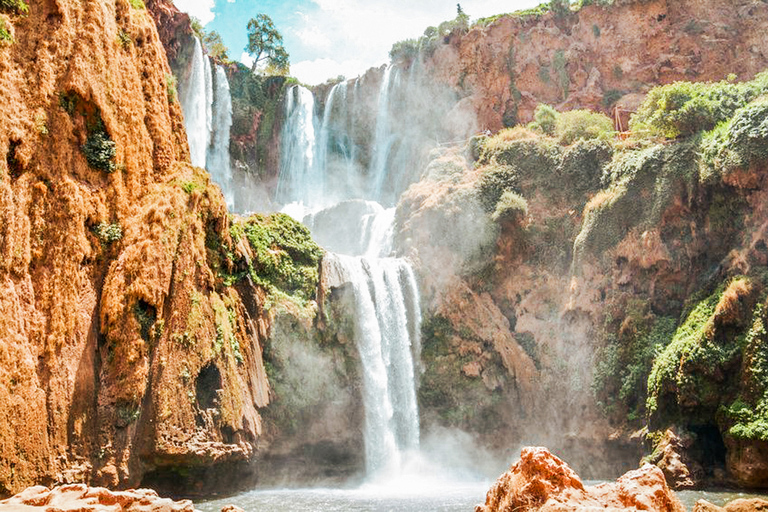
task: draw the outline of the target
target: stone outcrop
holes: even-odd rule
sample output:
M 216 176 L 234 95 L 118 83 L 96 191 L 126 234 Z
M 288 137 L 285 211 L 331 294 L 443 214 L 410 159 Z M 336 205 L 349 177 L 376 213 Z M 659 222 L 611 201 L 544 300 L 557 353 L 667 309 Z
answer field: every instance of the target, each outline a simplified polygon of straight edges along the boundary
M 29 511 L 86 512 L 139 512 L 143 511 L 164 512 L 195 512 L 192 501 L 186 500 L 175 502 L 169 499 L 159 497 L 155 491 L 147 489 L 121 491 L 113 491 L 103 488 L 90 488 L 81 484 L 72 484 L 49 489 L 42 486 L 31 487 L 16 495 L 0 502 L 0 511 L 16 512 Z
M 762 35 L 768 10 L 767 5 L 749 0 L 718 1 L 618 0 L 610 6 L 602 6 L 595 2 L 574 13 L 559 16 L 552 13 L 501 16 L 470 29 L 467 34 L 452 34 L 447 44 L 439 45 L 427 63 L 434 77 L 453 88 L 478 114 L 478 127 L 495 131 L 502 127 L 529 121 L 538 102 L 553 105 L 559 110 L 578 108 L 609 111 L 614 105 L 621 105 L 625 111 L 634 110 L 639 103 L 637 93 L 646 93 L 651 86 L 682 80 L 702 81 L 723 80 L 732 72 L 742 79 L 748 79 L 768 65 L 768 46 Z M 628 114 L 624 114 L 624 129 Z
M 184 466 L 190 476 L 214 466 L 219 474 L 250 459 L 262 428 L 259 409 L 270 401 L 261 353 L 269 322 L 261 309 L 264 293 L 246 283 L 235 288 L 221 278 L 233 263 L 222 256 L 223 247 L 232 249 L 225 200 L 204 172 L 191 168 L 180 109 L 169 66 L 153 20 L 139 2 L 48 0 L 31 3 L 28 16 L 7 15 L 16 40 L 0 48 L 0 255 L 0 495 L 11 494 L 30 485 L 86 481 L 111 487 L 135 486 Z M 194 491 L 198 483 L 176 481 Z
M 705 500 L 698 500 L 694 506 L 692 512 L 761 512 L 768 511 L 768 501 L 762 499 L 755 498 L 751 499 L 740 499 L 734 500 L 728 503 L 723 507 L 717 506 Z
M 684 512 L 685 509 L 667 485 L 661 471 L 655 466 L 645 465 L 622 476 L 615 482 L 586 487 L 579 477 L 567 464 L 544 448 L 525 447 L 521 452 L 521 459 L 499 478 L 489 491 L 484 505 L 477 505 L 474 512 L 529 511 L 584 511 L 600 509 L 619 510 L 646 510 L 658 512 Z

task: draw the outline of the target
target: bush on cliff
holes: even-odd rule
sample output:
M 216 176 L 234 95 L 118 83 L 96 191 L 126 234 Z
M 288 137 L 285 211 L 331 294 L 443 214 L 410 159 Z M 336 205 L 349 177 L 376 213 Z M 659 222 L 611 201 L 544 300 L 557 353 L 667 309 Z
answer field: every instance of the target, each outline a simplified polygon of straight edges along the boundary
M 609 140 L 615 136 L 612 120 L 602 113 L 593 112 L 588 110 L 577 109 L 560 113 L 556 118 L 555 131 L 555 136 L 560 144 L 565 145 L 569 145 L 579 140 L 590 140 L 594 139 Z
M 746 335 L 744 327 L 751 315 L 754 286 L 749 278 L 740 276 L 721 286 L 713 293 L 696 304 L 676 331 L 669 345 L 656 356 L 648 381 L 648 397 L 646 406 L 653 427 L 674 422 L 684 417 L 689 422 L 705 421 L 713 417 L 718 408 L 738 384 L 733 378 L 726 380 L 725 376 L 736 376 Z
M 89 132 L 86 142 L 82 147 L 83 152 L 89 165 L 93 168 L 110 173 L 116 169 L 116 165 L 114 161 L 116 154 L 116 144 L 109 136 L 101 124 Z
M 518 222 L 523 220 L 528 214 L 528 204 L 525 198 L 510 190 L 506 190 L 501 196 L 496 204 L 495 209 L 491 216 L 492 220 L 496 222 Z
M 280 213 L 268 215 L 254 214 L 242 224 L 236 224 L 232 229 L 234 238 L 238 239 L 244 235 L 247 239 L 253 252 L 254 258 L 249 273 L 255 283 L 265 287 L 269 293 L 283 293 L 303 301 L 314 299 L 319 278 L 318 273 L 319 263 L 322 256 L 322 249 L 313 241 L 307 228 L 287 215 Z
M 22 0 L 0 0 L 0 10 L 14 14 L 27 14 L 29 11 L 29 7 L 27 3 Z
M 654 88 L 648 94 L 644 102 L 630 121 L 630 129 L 634 132 L 659 136 L 671 139 L 713 129 L 719 123 L 727 121 L 737 110 L 759 96 L 768 93 L 768 71 L 757 75 L 753 81 L 738 83 L 724 81 L 713 83 L 705 83 L 679 82 Z
M 722 176 L 734 169 L 747 169 L 754 164 L 768 159 L 768 100 L 760 99 L 736 111 L 733 117 L 726 122 L 720 124 L 712 130 L 703 135 L 701 144 L 702 166 L 701 172 L 703 182 Z

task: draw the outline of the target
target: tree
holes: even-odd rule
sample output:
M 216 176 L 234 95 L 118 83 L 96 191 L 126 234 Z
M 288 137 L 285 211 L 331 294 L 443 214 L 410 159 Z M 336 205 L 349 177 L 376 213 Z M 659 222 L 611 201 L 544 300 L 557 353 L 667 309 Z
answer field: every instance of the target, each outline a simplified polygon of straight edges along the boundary
M 266 63 L 269 69 L 274 71 L 287 72 L 289 65 L 289 56 L 283 45 L 283 41 L 282 36 L 275 27 L 273 22 L 269 16 L 265 14 L 259 14 L 248 22 L 248 43 L 245 49 L 254 59 L 252 70 L 255 72 L 260 64 Z
M 224 63 L 229 63 L 228 49 L 225 45 L 221 36 L 218 32 L 212 30 L 209 34 L 208 32 L 203 39 L 203 43 L 208 54 L 210 56 L 219 62 Z

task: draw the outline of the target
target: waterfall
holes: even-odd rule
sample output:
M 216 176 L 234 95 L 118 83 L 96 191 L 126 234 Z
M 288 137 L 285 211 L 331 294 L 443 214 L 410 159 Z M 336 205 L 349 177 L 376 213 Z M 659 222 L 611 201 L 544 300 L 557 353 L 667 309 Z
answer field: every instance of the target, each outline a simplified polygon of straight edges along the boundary
M 322 200 L 324 191 L 323 172 L 322 165 L 317 164 L 317 153 L 315 104 L 313 94 L 307 89 L 301 86 L 294 86 L 287 92 L 286 105 L 286 121 L 283 128 L 281 146 L 281 161 L 276 194 L 277 200 L 282 203 L 299 202 L 307 206 L 316 206 Z
M 187 75 L 180 88 L 181 104 L 184 115 L 184 123 L 187 134 L 192 165 L 199 167 L 205 167 L 206 161 L 206 151 L 210 138 L 210 123 L 209 118 L 211 107 L 212 94 L 207 93 L 211 87 L 211 77 L 209 59 L 203 55 L 202 47 L 199 39 L 195 38 L 192 58 Z
M 207 152 L 206 166 L 213 179 L 221 188 L 230 209 L 234 208 L 234 192 L 232 188 L 232 171 L 230 161 L 230 130 L 232 123 L 232 103 L 229 85 L 225 70 L 219 64 L 215 69 L 215 91 L 211 119 L 211 142 Z
M 374 152 L 369 172 L 371 180 L 370 187 L 370 195 L 377 200 L 381 198 L 383 184 L 387 174 L 387 165 L 392 142 L 389 116 L 390 104 L 390 91 L 393 73 L 391 64 L 386 69 L 382 78 L 382 82 L 378 100 L 378 110 L 376 120 L 376 126 L 374 142 Z
M 420 330 L 419 298 L 413 272 L 405 260 L 393 258 L 374 258 L 334 255 L 341 274 L 351 283 L 354 295 L 356 324 L 355 329 L 356 343 L 363 371 L 363 398 L 365 410 L 364 438 L 367 474 L 373 476 L 399 469 L 405 454 L 419 448 L 419 422 L 415 386 L 414 354 L 420 350 L 417 336 L 412 335 Z
M 418 289 L 413 271 L 406 260 L 389 257 L 392 253 L 395 207 L 384 208 L 379 202 L 389 172 L 388 163 L 394 132 L 389 116 L 392 100 L 389 92 L 398 81 L 398 71 L 387 67 L 379 91 L 372 157 L 367 170 L 359 164 L 355 138 L 364 128 L 354 109 L 360 93 L 360 80 L 336 84 L 328 93 L 322 117 L 317 119 L 313 94 L 302 86 L 294 86 L 287 92 L 281 146 L 281 162 L 276 193 L 276 200 L 285 205 L 284 211 L 302 217 L 316 241 L 328 251 L 322 264 L 333 266 L 332 274 L 341 280 L 333 286 L 346 286 L 352 294 L 355 341 L 361 363 L 366 467 L 369 477 L 400 471 L 406 454 L 419 448 L 419 420 L 416 394 L 420 348 L 421 315 Z

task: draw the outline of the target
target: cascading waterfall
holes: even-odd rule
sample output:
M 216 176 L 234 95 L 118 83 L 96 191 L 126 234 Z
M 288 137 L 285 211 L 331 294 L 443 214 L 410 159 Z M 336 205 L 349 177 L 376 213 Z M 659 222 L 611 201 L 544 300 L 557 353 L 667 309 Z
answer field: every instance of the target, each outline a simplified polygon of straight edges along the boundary
M 395 258 L 376 258 L 333 255 L 341 273 L 352 286 L 355 302 L 355 337 L 363 371 L 363 398 L 365 410 L 364 438 L 367 474 L 372 477 L 398 471 L 407 453 L 417 450 L 419 446 L 419 422 L 415 383 L 416 377 L 414 360 L 420 352 L 419 334 L 421 321 L 418 290 L 413 272 L 406 260 Z
M 297 202 L 309 206 L 316 206 L 323 197 L 324 190 L 323 171 L 322 166 L 317 164 L 316 118 L 314 97 L 311 91 L 301 86 L 294 86 L 287 92 L 286 107 L 286 117 L 281 140 L 281 165 L 276 194 L 276 199 L 283 204 Z
M 189 70 L 180 92 L 182 109 L 184 114 L 184 123 L 187 134 L 192 165 L 199 167 L 205 167 L 206 161 L 206 152 L 210 139 L 210 117 L 212 96 L 207 93 L 211 88 L 211 72 L 208 58 L 203 55 L 202 46 L 199 39 L 195 38 L 193 53 Z
M 229 150 L 230 142 L 230 130 L 232 123 L 232 102 L 228 80 L 224 68 L 219 65 L 212 69 L 210 58 L 204 55 L 200 39 L 194 38 L 194 45 L 189 67 L 179 83 L 181 103 L 188 140 L 192 165 L 205 168 L 209 171 L 214 182 L 220 186 L 230 209 L 234 208 L 234 192 L 232 188 L 232 173 Z
M 207 152 L 206 167 L 214 180 L 221 188 L 230 209 L 234 208 L 234 192 L 232 188 L 232 172 L 230 160 L 230 130 L 232 123 L 232 103 L 229 85 L 225 70 L 219 64 L 215 69 L 215 90 L 211 121 L 212 130 L 211 137 L 211 142 Z
M 295 213 L 302 210 L 296 203 L 315 208 L 327 206 L 303 218 L 316 240 L 328 249 L 338 253 L 326 255 L 326 262 L 333 265 L 353 291 L 356 346 L 360 355 L 363 378 L 363 399 L 365 411 L 364 439 L 367 471 L 370 477 L 399 472 L 407 453 L 419 448 L 419 421 L 417 404 L 415 363 L 420 353 L 420 301 L 413 271 L 406 260 L 387 257 L 391 254 L 395 208 L 383 208 L 378 202 L 361 200 L 360 194 L 378 199 L 376 180 L 383 183 L 387 172 L 387 148 L 375 147 L 375 180 L 368 179 L 365 187 L 354 187 L 355 178 L 347 172 L 354 166 L 353 143 L 348 136 L 352 128 L 347 103 L 347 81 L 333 87 L 329 93 L 321 122 L 317 120 L 312 93 L 298 85 L 288 91 L 282 146 L 281 168 L 278 180 L 277 200 L 289 206 L 286 210 Z M 336 196 L 346 198 L 359 194 L 358 198 L 330 205 L 323 204 L 325 187 L 335 178 L 346 187 Z M 380 114 L 376 129 L 376 144 L 386 145 L 391 133 L 385 114 Z M 382 113 L 388 110 L 389 69 L 379 99 Z
M 392 139 L 389 116 L 390 106 L 390 91 L 392 84 L 392 77 L 397 76 L 397 73 L 393 74 L 391 65 L 386 68 L 383 76 L 378 101 L 378 109 L 374 145 L 374 152 L 369 173 L 371 178 L 370 189 L 371 197 L 381 198 L 383 185 L 387 172 L 387 166 L 392 143 Z

